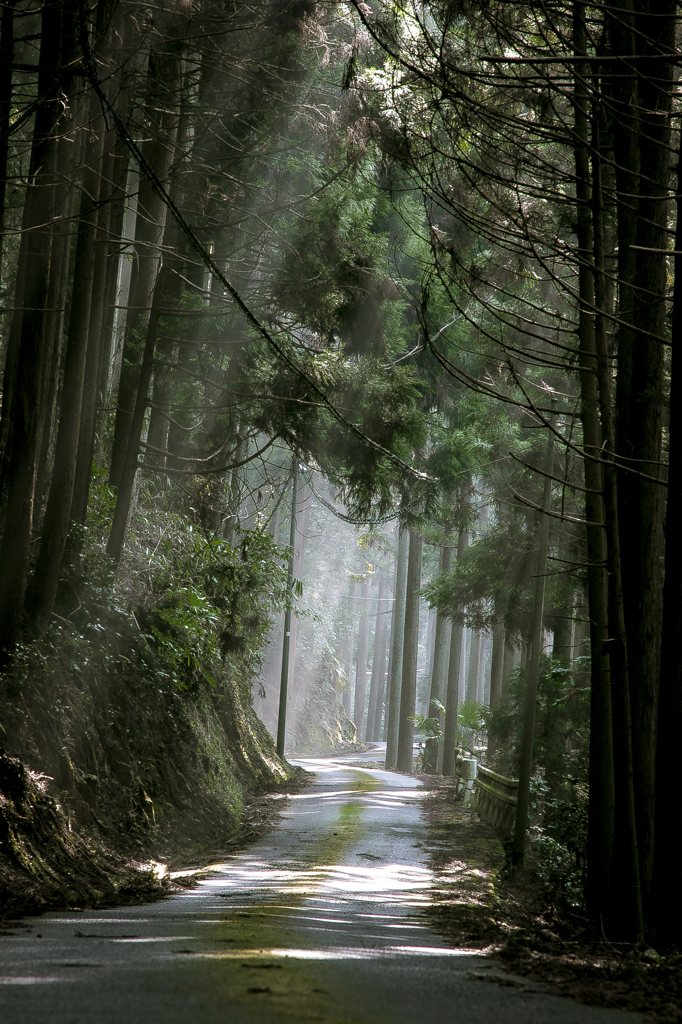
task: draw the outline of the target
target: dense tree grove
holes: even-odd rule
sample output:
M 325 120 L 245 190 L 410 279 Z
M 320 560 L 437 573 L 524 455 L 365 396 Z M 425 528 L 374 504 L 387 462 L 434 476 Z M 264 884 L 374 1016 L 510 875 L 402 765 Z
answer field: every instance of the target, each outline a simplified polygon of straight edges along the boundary
M 61 642 L 55 624 L 97 617 L 103 604 L 148 616 L 138 626 L 178 667 L 222 660 L 253 682 L 255 708 L 274 734 L 280 678 L 294 678 L 292 744 L 386 740 L 387 766 L 410 772 L 416 735 L 423 770 L 453 776 L 460 743 L 521 783 L 512 860 L 523 865 L 530 813 L 537 835 L 586 834 L 585 907 L 609 939 L 679 941 L 682 877 L 677 850 L 676 738 L 682 729 L 682 550 L 674 509 L 681 446 L 676 402 L 681 372 L 676 351 L 682 324 L 678 8 L 668 0 L 434 3 L 172 0 L 3 0 L 0 49 L 0 330 L 4 368 L 0 430 L 0 656 L 7 695 L 32 645 Z M 283 673 L 281 612 L 297 606 L 283 644 L 291 648 Z

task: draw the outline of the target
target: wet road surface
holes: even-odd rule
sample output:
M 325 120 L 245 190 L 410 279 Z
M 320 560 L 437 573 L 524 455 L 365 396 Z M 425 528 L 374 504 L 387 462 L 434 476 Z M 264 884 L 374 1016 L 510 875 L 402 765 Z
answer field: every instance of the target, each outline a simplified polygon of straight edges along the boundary
M 4 1024 L 382 1024 L 556 1024 L 629 1024 L 646 1020 L 641 1015 L 586 1007 L 544 993 L 541 985 L 508 976 L 481 954 L 451 948 L 425 924 L 419 910 L 428 904 L 434 879 L 429 869 L 425 827 L 419 815 L 423 794 L 416 779 L 375 769 L 352 768 L 339 759 L 305 759 L 298 762 L 317 775 L 313 785 L 291 799 L 277 829 L 245 851 L 231 856 L 194 890 L 148 906 L 81 913 L 56 913 L 26 920 L 10 935 L 0 936 L 0 1021 Z

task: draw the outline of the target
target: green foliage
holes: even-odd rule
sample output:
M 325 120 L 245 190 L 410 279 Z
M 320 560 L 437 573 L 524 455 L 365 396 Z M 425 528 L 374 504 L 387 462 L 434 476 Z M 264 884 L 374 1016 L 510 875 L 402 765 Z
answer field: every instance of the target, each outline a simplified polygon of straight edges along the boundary
M 420 770 L 426 770 L 429 758 L 429 744 L 436 740 L 440 740 L 442 736 L 442 727 L 440 717 L 436 716 L 429 717 L 417 712 L 414 716 L 409 716 L 409 720 L 415 723 L 417 739 L 419 744 L 417 763 Z M 440 701 L 435 699 L 430 702 L 433 709 L 440 712 L 444 712 L 444 707 Z
M 550 799 L 545 802 L 543 824 L 530 826 L 528 837 L 529 848 L 532 854 L 535 872 L 546 889 L 553 897 L 573 907 L 582 906 L 584 893 L 584 875 L 588 812 L 587 790 L 584 785 L 574 785 L 571 800 Z
M 546 798 L 565 798 L 571 794 L 573 785 L 582 784 L 587 777 L 589 726 L 589 659 L 577 658 L 572 670 L 550 657 L 543 657 L 540 668 L 535 718 L 534 755 L 535 770 L 541 778 L 544 790 L 538 789 L 538 811 L 542 808 Z M 487 731 L 495 734 L 509 773 L 516 774 L 518 761 L 525 688 L 523 673 L 518 668 L 509 681 L 502 702 L 487 712 Z
M 464 700 L 458 704 L 457 710 L 458 734 L 458 741 L 470 749 L 476 742 L 480 734 L 485 727 L 488 708 L 481 702 L 474 700 Z
M 153 582 L 154 602 L 145 617 L 145 629 L 153 645 L 163 652 L 165 661 L 176 670 L 176 684 L 183 686 L 191 671 L 200 665 L 209 682 L 213 682 L 210 667 L 220 662 L 244 679 L 256 674 L 270 626 L 269 614 L 274 609 L 282 608 L 286 599 L 286 571 L 282 563 L 283 551 L 275 546 L 269 536 L 257 531 L 245 535 L 239 547 L 232 547 L 225 540 L 206 536 L 188 529 L 184 536 L 176 534 L 163 538 L 156 549 Z
M 440 738 L 442 734 L 442 730 L 439 717 L 428 717 L 420 713 L 409 716 L 409 720 L 415 723 L 419 740 L 423 741 Z

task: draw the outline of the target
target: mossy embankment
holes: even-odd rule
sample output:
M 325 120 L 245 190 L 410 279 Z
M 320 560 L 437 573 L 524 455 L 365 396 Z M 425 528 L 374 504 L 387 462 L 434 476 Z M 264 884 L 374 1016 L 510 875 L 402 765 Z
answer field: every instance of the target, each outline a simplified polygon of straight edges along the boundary
M 287 744 L 290 750 L 298 754 L 330 754 L 345 753 L 366 749 L 366 744 L 359 742 L 355 726 L 346 713 L 332 684 L 325 680 L 318 680 L 303 694 L 293 699 L 291 703 L 290 717 L 292 724 L 287 737 Z
M 265 637 L 251 594 L 248 621 L 236 613 L 236 597 L 224 614 L 219 606 L 226 587 L 216 597 L 215 576 L 221 565 L 243 605 L 249 592 L 244 557 L 228 551 L 230 562 L 210 563 L 214 592 L 209 604 L 205 587 L 184 588 L 173 603 L 167 594 L 129 611 L 89 604 L 70 618 L 57 618 L 46 635 L 19 648 L 10 669 L 0 678 L 0 778 L 0 915 L 58 907 L 89 906 L 142 898 L 167 891 L 144 864 L 154 860 L 178 867 L 226 852 L 264 828 L 264 794 L 285 791 L 298 783 L 299 774 L 276 754 L 271 737 L 254 712 L 250 693 L 254 664 Z M 186 608 L 198 609 L 190 622 Z

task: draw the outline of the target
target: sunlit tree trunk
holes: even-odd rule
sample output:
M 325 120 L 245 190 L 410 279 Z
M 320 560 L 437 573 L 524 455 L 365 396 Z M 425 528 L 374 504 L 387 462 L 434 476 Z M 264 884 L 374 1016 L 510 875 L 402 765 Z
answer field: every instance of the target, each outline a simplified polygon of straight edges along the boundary
M 571 663 L 571 652 L 572 620 L 571 613 L 573 609 L 573 595 L 570 595 L 569 602 L 560 612 L 555 621 L 552 655 L 555 661 L 564 668 L 569 668 Z
M 107 402 L 120 252 L 125 210 L 125 191 L 129 154 L 124 142 L 110 123 L 104 139 L 97 241 L 94 262 L 87 357 L 71 514 L 73 522 L 85 524 L 97 437 L 101 431 Z M 126 80 L 125 69 L 134 44 L 134 20 L 128 13 L 117 8 L 109 25 L 105 19 L 101 31 L 108 30 L 107 53 L 115 52 L 122 66 L 120 74 L 113 78 L 117 94 L 116 106 L 118 117 L 125 123 L 128 118 L 132 91 Z
M 411 772 L 413 767 L 414 723 L 411 718 L 415 715 L 419 628 L 419 608 L 420 600 L 418 591 L 421 585 L 422 539 L 416 532 L 411 530 L 409 534 L 409 547 L 405 609 L 405 627 L 403 645 L 402 674 L 397 759 L 396 766 L 399 771 Z
M 452 628 L 450 621 L 438 611 L 436 623 L 429 703 L 426 716 L 436 718 L 442 730 L 445 715 L 432 703 L 436 701 L 445 706 L 450 644 Z M 438 737 L 427 741 L 426 747 L 425 770 L 433 775 L 437 770 L 440 744 Z M 439 568 L 439 574 L 447 574 L 450 569 L 452 550 L 449 545 L 441 545 Z
M 156 285 L 146 329 L 146 338 L 137 386 L 137 396 L 129 426 L 127 447 L 119 478 L 115 510 L 111 529 L 107 544 L 107 553 L 116 563 L 120 559 L 125 541 L 125 536 L 132 505 L 135 481 L 139 463 L 140 444 L 148 401 L 149 390 L 153 369 L 153 359 L 163 287 L 163 274 L 157 276 Z
M 366 736 L 366 740 L 371 741 L 376 739 L 377 725 L 377 714 L 380 719 L 379 693 L 383 686 L 383 676 L 385 668 L 385 639 L 386 627 L 385 600 L 388 586 L 385 578 L 380 579 L 375 621 L 374 646 Z
M 390 641 L 389 631 L 385 623 L 381 654 L 381 661 L 379 669 L 379 679 L 377 695 L 377 703 L 375 715 L 374 732 L 372 739 L 379 742 L 382 739 L 383 731 L 383 720 L 385 704 L 385 697 L 387 685 L 387 660 Z
M 369 605 L 371 590 L 371 577 L 367 576 L 363 584 L 361 594 L 361 608 L 358 637 L 353 717 L 357 732 L 358 739 L 362 739 L 364 735 L 364 723 L 367 688 L 366 678 L 367 674 L 369 629 Z
M 409 541 L 409 532 L 405 529 L 398 529 L 398 549 L 396 559 L 396 571 L 394 613 L 394 622 L 391 647 L 391 668 L 388 685 L 387 718 L 387 741 L 386 768 L 395 768 L 397 761 L 400 713 L 405 620 L 405 611 Z
M 479 700 L 479 687 L 480 665 L 483 638 L 481 632 L 472 629 L 471 634 L 471 641 L 469 662 L 467 676 L 466 700 L 470 701 L 475 701 Z
M 141 352 L 139 338 L 146 334 L 157 277 L 161 266 L 161 248 L 167 217 L 167 208 L 163 198 L 153 189 L 153 182 L 141 167 L 135 238 L 135 258 L 130 290 L 116 412 L 109 478 L 110 486 L 116 488 L 120 486 L 130 435 L 132 418 L 139 386 Z M 181 58 L 187 22 L 183 16 L 168 16 L 161 42 L 151 49 L 149 66 L 147 111 L 153 126 L 150 140 L 142 147 L 145 158 L 155 177 L 167 188 L 175 150 L 182 85 Z
M 352 709 L 352 672 L 354 656 L 354 636 L 352 632 L 347 641 L 347 659 L 346 670 L 347 684 L 343 692 L 342 703 L 347 716 L 351 719 Z M 354 618 L 354 601 L 356 590 L 356 585 L 351 582 L 349 592 L 350 619 Z
M 443 741 L 442 774 L 449 777 L 454 777 L 456 773 L 457 720 L 464 631 L 460 617 L 454 617 L 452 621 L 445 706 L 446 710 L 444 726 Z M 468 535 L 466 530 L 460 528 L 457 545 L 457 561 L 462 558 L 468 544 Z

